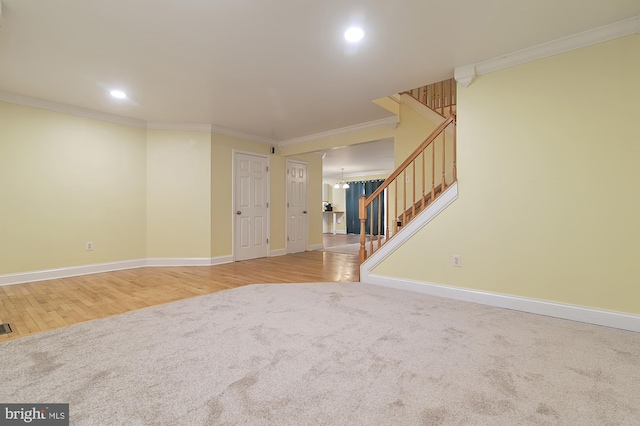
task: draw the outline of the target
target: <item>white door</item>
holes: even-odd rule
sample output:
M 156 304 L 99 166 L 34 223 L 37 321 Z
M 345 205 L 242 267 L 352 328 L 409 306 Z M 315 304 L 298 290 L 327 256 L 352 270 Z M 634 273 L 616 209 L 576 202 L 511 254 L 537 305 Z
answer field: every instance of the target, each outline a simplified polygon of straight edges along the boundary
M 240 153 L 235 153 L 234 158 L 235 175 L 234 180 L 234 216 L 235 220 L 234 231 L 234 250 L 235 260 L 244 260 L 268 256 L 268 185 L 268 170 L 267 157 Z
M 307 245 L 308 220 L 307 191 L 307 164 L 288 160 L 287 163 L 287 253 L 293 253 L 306 251 Z

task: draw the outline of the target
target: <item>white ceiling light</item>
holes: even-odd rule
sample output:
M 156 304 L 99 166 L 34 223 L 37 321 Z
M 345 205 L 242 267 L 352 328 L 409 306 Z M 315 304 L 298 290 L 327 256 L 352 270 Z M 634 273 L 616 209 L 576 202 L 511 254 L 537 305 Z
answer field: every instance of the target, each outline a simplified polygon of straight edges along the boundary
M 349 42 L 353 43 L 358 42 L 364 37 L 364 32 L 362 28 L 356 27 L 352 27 L 348 29 L 347 29 L 345 33 L 344 34 L 345 39 Z
M 342 170 L 341 181 L 335 184 L 334 187 L 336 189 L 347 189 L 351 186 L 346 182 L 344 180 L 344 168 L 340 169 Z
M 118 99 L 126 99 L 127 97 L 126 93 L 122 91 L 118 90 L 111 90 L 110 93 L 111 96 Z

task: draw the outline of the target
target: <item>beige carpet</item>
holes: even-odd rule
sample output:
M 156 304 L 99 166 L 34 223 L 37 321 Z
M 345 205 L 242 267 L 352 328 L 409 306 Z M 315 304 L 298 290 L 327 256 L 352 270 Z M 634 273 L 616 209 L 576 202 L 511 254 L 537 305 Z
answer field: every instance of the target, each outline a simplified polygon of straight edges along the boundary
M 577 425 L 640 425 L 640 334 L 355 283 L 336 284 L 254 285 L 178 302 L 6 342 L 0 344 L 0 402 L 70 402 L 71 424 L 84 425 Z

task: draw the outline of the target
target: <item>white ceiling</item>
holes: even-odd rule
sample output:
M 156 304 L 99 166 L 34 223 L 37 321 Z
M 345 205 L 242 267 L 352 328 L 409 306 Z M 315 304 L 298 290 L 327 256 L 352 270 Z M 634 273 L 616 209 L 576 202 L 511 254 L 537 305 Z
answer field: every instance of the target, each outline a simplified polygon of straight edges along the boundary
M 341 0 L 134 0 L 3 0 L 0 27 L 0 91 L 151 122 L 212 124 L 279 141 L 384 118 L 390 113 L 372 104 L 371 100 L 452 76 L 454 68 L 538 44 L 640 14 L 640 0 L 408 0 L 400 1 L 378 0 L 357 1 Z M 366 34 L 361 45 L 348 47 L 341 34 L 352 23 L 362 24 Z M 129 101 L 116 101 L 107 94 L 111 88 L 121 88 L 131 96 Z
M 373 104 L 371 100 L 451 77 L 454 68 L 519 50 L 640 14 L 640 0 L 406 0 L 402 1 L 296 0 L 135 0 L 3 0 L 0 21 L 0 91 L 155 123 L 205 124 L 231 129 L 272 143 L 380 119 L 391 114 Z M 326 152 L 323 170 L 327 179 L 338 178 L 342 166 L 348 176 L 393 169 L 393 143 L 388 140 Z M 352 24 L 362 25 L 367 35 L 357 47 L 346 43 L 341 34 Z M 128 101 L 113 100 L 107 92 L 115 87 L 129 93 Z
M 342 167 L 344 171 L 345 180 L 355 180 L 359 177 L 367 175 L 388 173 L 394 170 L 394 144 L 393 139 L 384 139 L 379 141 L 354 145 L 344 148 L 329 150 L 324 152 L 323 169 L 323 176 L 324 180 L 340 180 L 342 173 Z

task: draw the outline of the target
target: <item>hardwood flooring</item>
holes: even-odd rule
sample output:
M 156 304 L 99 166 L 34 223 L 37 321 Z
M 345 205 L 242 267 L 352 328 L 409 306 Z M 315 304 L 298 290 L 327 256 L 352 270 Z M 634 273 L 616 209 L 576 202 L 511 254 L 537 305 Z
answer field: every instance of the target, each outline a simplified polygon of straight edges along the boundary
M 323 234 L 323 244 L 325 248 L 329 248 L 337 246 L 358 243 L 360 242 L 360 235 L 352 234 Z
M 0 286 L 0 323 L 9 323 L 14 332 L 0 335 L 0 342 L 109 316 L 250 284 L 273 283 L 330 282 L 358 282 L 358 259 L 355 255 L 315 251 L 290 255 L 237 262 L 223 265 L 200 267 L 149 267 L 6 286 Z

